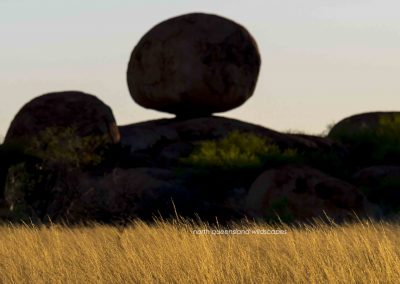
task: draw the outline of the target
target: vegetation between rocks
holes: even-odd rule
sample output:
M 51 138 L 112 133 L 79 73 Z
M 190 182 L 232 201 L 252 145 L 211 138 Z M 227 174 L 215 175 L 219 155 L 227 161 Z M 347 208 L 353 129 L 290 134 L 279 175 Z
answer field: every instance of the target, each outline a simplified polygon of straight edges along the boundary
M 218 140 L 208 140 L 199 142 L 193 152 L 187 157 L 182 159 L 183 164 L 194 167 L 203 168 L 227 170 L 257 168 L 265 166 L 274 166 L 295 161 L 297 157 L 297 153 L 296 149 L 287 149 L 281 150 L 276 144 L 269 142 L 264 138 L 252 133 L 246 133 L 234 131 L 229 133 L 226 137 Z

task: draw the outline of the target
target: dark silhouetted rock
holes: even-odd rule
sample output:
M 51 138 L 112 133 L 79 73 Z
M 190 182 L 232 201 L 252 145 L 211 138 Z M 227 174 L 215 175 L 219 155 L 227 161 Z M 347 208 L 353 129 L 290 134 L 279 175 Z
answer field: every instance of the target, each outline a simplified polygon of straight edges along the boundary
M 4 199 L 0 199 L 0 221 L 9 217 L 10 211 L 10 206 L 8 202 Z
M 111 143 L 118 143 L 120 138 L 118 129 L 111 109 L 95 96 L 75 91 L 66 91 L 64 92 L 50 93 L 38 97 L 27 103 L 16 115 L 9 128 L 4 142 L 9 143 L 17 140 L 28 139 L 49 128 L 74 128 L 79 136 L 106 135 Z
M 381 206 L 385 214 L 396 213 L 400 212 L 400 166 L 387 166 L 381 165 L 379 166 L 373 166 L 359 170 L 354 176 L 354 183 L 360 187 L 370 201 Z
M 76 191 L 73 187 L 64 185 L 74 183 L 74 172 L 82 170 L 89 170 L 104 171 L 115 164 L 115 158 L 111 157 L 120 139 L 119 131 L 111 109 L 94 96 L 79 92 L 69 91 L 68 92 L 50 93 L 36 98 L 29 102 L 17 113 L 8 130 L 3 148 L 6 155 L 12 152 L 13 147 L 21 148 L 20 152 L 24 158 L 23 160 L 14 157 L 3 167 L 2 171 L 7 173 L 7 179 L 3 194 L 12 209 L 12 214 L 17 218 L 24 219 L 36 217 L 40 219 L 54 216 L 49 210 L 50 204 L 62 195 L 62 200 L 70 200 Z M 64 184 L 60 193 L 59 184 Z M 19 165 L 11 161 L 20 161 Z M 4 174 L 0 178 L 4 179 Z
M 331 130 L 328 137 L 340 142 L 349 149 L 351 159 L 349 162 L 360 167 L 365 167 L 380 164 L 385 164 L 400 165 L 400 112 L 374 112 L 372 113 L 365 113 L 352 116 L 341 121 L 334 126 Z
M 239 217 L 242 209 L 237 206 L 242 203 L 236 198 L 245 196 L 243 190 L 238 193 L 234 191 L 227 200 L 222 200 L 215 196 L 208 197 L 194 188 L 187 187 L 176 173 L 167 169 L 155 168 L 138 168 L 124 169 L 118 168 L 103 176 L 96 176 L 85 174 L 79 175 L 77 187 L 79 194 L 66 206 L 62 196 L 50 206 L 49 212 L 53 212 L 53 216 L 57 216 L 57 220 L 65 219 L 71 222 L 77 222 L 90 220 L 104 222 L 127 221 L 137 218 L 151 221 L 155 217 L 169 218 L 179 216 L 194 218 L 198 217 L 208 221 L 216 221 L 216 216 L 221 223 Z
M 390 176 L 397 177 L 400 179 L 400 167 L 398 166 L 389 166 L 381 165 L 379 166 L 374 166 L 362 169 L 357 172 L 354 176 L 354 181 L 357 183 L 365 185 L 375 185 L 380 182 L 380 180 Z
M 344 119 L 335 124 L 329 132 L 328 136 L 334 138 L 344 138 L 347 136 L 351 137 L 366 131 L 379 131 L 383 124 L 397 121 L 400 126 L 400 112 L 371 112 L 369 113 L 364 113 L 351 116 Z
M 354 213 L 361 217 L 374 213 L 371 206 L 367 203 L 365 197 L 356 187 L 336 178 L 327 175 L 315 169 L 303 166 L 287 166 L 266 171 L 258 177 L 250 188 L 246 202 L 246 209 L 249 214 L 258 218 L 275 218 L 277 214 L 285 221 L 304 220 L 310 220 L 316 217 L 320 217 L 324 218 L 326 215 L 335 220 L 339 221 L 354 217 Z
M 180 159 L 189 155 L 193 149 L 196 142 L 207 140 L 213 140 L 223 138 L 234 131 L 255 134 L 266 139 L 270 143 L 274 143 L 283 149 L 290 148 L 296 149 L 300 152 L 307 151 L 337 151 L 339 154 L 345 151 L 330 139 L 313 136 L 290 134 L 285 134 L 257 125 L 233 119 L 213 116 L 211 117 L 205 117 L 189 119 L 166 119 L 156 120 L 133 124 L 119 127 L 121 135 L 121 144 L 126 152 L 124 155 L 125 161 L 130 167 L 135 166 L 172 166 L 177 165 Z
M 157 25 L 144 36 L 133 50 L 130 60 L 127 73 L 128 84 L 132 98 L 143 107 L 171 113 L 181 116 L 192 117 L 230 110 L 244 103 L 252 94 L 255 88 L 260 66 L 260 56 L 255 41 L 246 29 L 230 20 L 214 15 L 195 13 L 172 18 Z
M 120 220 L 122 219 L 127 220 L 137 217 L 149 220 L 156 216 L 168 217 L 175 214 L 174 203 L 176 207 L 176 210 L 183 214 L 187 213 L 188 208 L 193 209 L 193 200 L 189 200 L 190 196 L 190 192 L 184 191 L 176 182 L 176 176 L 170 171 L 165 169 L 147 168 L 121 169 L 117 168 L 110 173 L 102 177 L 86 175 L 81 176 L 78 183 L 79 195 L 60 216 L 65 217 L 71 221 L 94 220 L 106 222 Z M 54 208 L 59 207 L 55 203 Z

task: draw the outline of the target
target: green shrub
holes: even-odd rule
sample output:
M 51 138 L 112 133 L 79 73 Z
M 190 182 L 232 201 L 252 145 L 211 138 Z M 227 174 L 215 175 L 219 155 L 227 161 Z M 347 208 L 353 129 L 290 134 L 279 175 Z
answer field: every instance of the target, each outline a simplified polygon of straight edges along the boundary
M 195 150 L 186 158 L 181 161 L 186 165 L 198 168 L 214 168 L 231 170 L 231 169 L 254 168 L 258 168 L 263 166 L 267 163 L 276 164 L 289 162 L 295 159 L 297 155 L 297 151 L 293 149 L 289 149 L 281 150 L 276 144 L 268 142 L 265 138 L 249 133 L 234 131 L 224 138 L 216 140 L 208 140 L 199 142 L 196 146 Z
M 75 129 L 71 127 L 65 128 L 54 128 L 47 128 L 31 139 L 27 147 L 27 152 L 38 157 L 48 166 L 56 166 L 75 168 L 79 168 L 89 166 L 95 166 L 102 162 L 102 152 L 107 142 L 107 137 L 99 135 L 97 136 L 88 136 L 82 137 L 77 134 Z
M 76 173 L 83 169 L 89 169 L 100 164 L 103 160 L 103 153 L 107 147 L 107 142 L 106 137 L 100 136 L 89 136 L 83 137 L 79 136 L 74 128 L 70 127 L 66 128 L 48 128 L 33 137 L 27 137 L 23 146 L 26 156 L 31 156 L 36 158 L 30 161 L 28 160 L 10 166 L 7 170 L 7 179 L 4 193 L 11 206 L 12 217 L 18 220 L 25 220 L 38 218 L 42 219 L 46 217 L 48 207 L 54 199 L 61 198 L 64 200 L 70 200 L 75 193 L 76 189 L 71 178 Z

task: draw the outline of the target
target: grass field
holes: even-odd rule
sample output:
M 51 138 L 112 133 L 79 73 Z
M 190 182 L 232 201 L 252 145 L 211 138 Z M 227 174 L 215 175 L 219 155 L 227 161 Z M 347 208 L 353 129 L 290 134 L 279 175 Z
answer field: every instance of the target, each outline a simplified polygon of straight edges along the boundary
M 314 226 L 290 227 L 282 225 L 271 226 L 251 223 L 234 225 L 238 229 L 260 230 L 264 233 L 279 229 L 281 234 L 252 234 L 256 231 L 245 231 L 240 234 L 218 234 L 222 231 L 212 231 L 220 228 L 204 224 L 196 225 L 186 221 L 164 222 L 148 225 L 138 221 L 125 228 L 98 225 L 70 228 L 57 225 L 39 227 L 24 225 L 4 225 L 0 227 L 0 283 L 7 283 L 400 283 L 400 223 L 378 223 L 364 221 L 352 224 L 336 225 L 319 224 Z M 193 233 L 193 230 L 209 230 L 207 234 Z

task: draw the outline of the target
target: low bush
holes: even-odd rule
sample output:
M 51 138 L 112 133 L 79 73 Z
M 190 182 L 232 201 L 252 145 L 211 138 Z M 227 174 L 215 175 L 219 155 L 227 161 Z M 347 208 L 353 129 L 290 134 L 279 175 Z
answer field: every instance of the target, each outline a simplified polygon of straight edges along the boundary
M 246 169 L 259 168 L 268 165 L 277 165 L 291 162 L 296 160 L 298 152 L 294 149 L 280 149 L 276 144 L 268 142 L 267 139 L 251 133 L 246 133 L 233 131 L 224 138 L 216 140 L 208 140 L 199 142 L 196 146 L 195 150 L 187 157 L 181 160 L 186 165 L 197 168 L 213 168 L 225 170 Z
M 40 158 L 44 164 L 52 167 L 57 166 L 73 168 L 78 168 L 95 166 L 101 163 L 103 159 L 103 155 L 107 144 L 107 137 L 99 135 L 95 136 L 94 135 L 82 137 L 77 134 L 75 129 L 71 127 L 61 128 L 54 127 L 52 128 L 47 128 L 31 139 L 26 148 L 27 152 Z
M 4 190 L 4 195 L 11 206 L 12 212 L 11 216 L 16 220 L 41 219 L 46 218 L 48 206 L 57 198 L 64 200 L 70 200 L 76 193 L 76 188 L 72 183 L 71 179 L 78 171 L 92 169 L 102 163 L 104 159 L 104 152 L 107 148 L 106 137 L 100 136 L 90 136 L 80 137 L 74 128 L 70 127 L 68 128 L 48 128 L 35 136 L 26 138 L 23 147 L 23 151 L 26 156 L 35 157 L 35 160 L 26 160 L 7 166 L 7 178 Z

